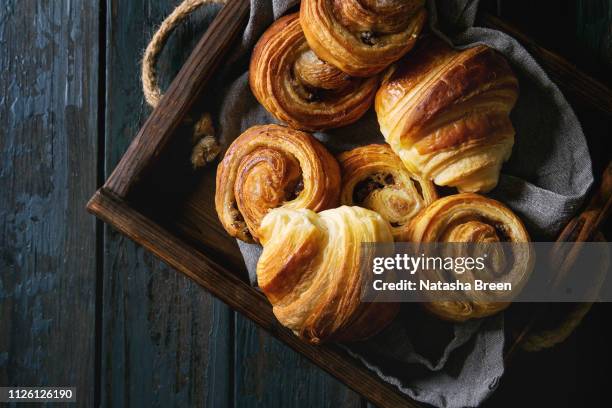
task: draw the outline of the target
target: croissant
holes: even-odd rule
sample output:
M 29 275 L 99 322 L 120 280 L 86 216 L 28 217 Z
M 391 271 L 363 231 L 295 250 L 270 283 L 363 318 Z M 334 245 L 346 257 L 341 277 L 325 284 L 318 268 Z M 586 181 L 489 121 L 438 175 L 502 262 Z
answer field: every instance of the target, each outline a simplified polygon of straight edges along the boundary
M 412 178 L 401 161 L 388 145 L 371 144 L 353 149 L 338 156 L 342 174 L 342 186 L 340 196 L 340 202 L 344 205 L 358 205 L 377 212 L 390 223 L 393 235 L 396 241 L 405 241 L 409 222 L 421 209 L 430 204 L 438 197 L 434 185 L 428 180 L 417 180 Z
M 313 137 L 309 134 L 279 125 L 264 125 L 251 127 L 239 136 L 229 147 L 218 167 L 216 181 L 215 205 L 220 221 L 229 234 L 246 242 L 257 242 L 259 238 L 258 230 L 261 220 L 269 210 L 280 206 L 293 209 L 306 208 L 318 211 L 338 205 L 340 181 L 340 171 L 336 159 Z
M 456 52 L 440 40 L 432 36 L 418 44 L 411 54 L 396 70 L 385 79 L 376 96 L 375 107 L 382 134 L 412 174 L 421 178 L 433 180 L 436 185 L 457 187 L 460 192 L 486 192 L 495 187 L 498 181 L 501 166 L 510 156 L 514 140 L 514 131 L 509 115 L 518 97 L 518 82 L 504 58 L 492 49 L 482 45 Z
M 378 78 L 353 78 L 322 60 L 309 48 L 299 23 L 298 13 L 281 18 L 271 25 L 261 37 L 255 47 L 250 61 L 249 80 L 251 89 L 256 98 L 272 115 L 294 128 L 313 131 L 343 126 L 358 120 L 371 105 L 378 85 Z
M 411 241 L 416 242 L 475 243 L 480 244 L 505 242 L 512 243 L 527 243 L 531 240 L 521 220 L 509 209 L 498 201 L 473 193 L 462 193 L 441 198 L 420 212 L 410 223 L 409 234 Z M 530 244 L 503 247 L 499 245 L 490 247 L 491 251 L 490 256 L 492 275 L 484 276 L 480 273 L 479 278 L 487 277 L 487 281 L 512 283 L 512 290 L 517 292 L 525 285 L 533 268 L 534 258 Z M 480 318 L 494 314 L 504 309 L 510 304 L 506 301 L 502 302 L 478 302 L 478 293 L 470 293 L 469 301 L 441 301 L 423 304 L 428 310 L 442 318 L 453 321 L 463 321 L 473 318 Z M 473 272 L 467 271 L 460 276 L 464 281 L 474 281 Z M 511 250 L 513 258 L 503 252 Z M 487 296 L 495 296 L 495 293 L 488 293 Z
M 361 303 L 362 286 L 367 275 L 361 273 L 360 268 L 368 255 L 360 244 L 364 242 L 394 242 L 388 223 L 379 214 L 363 208 L 343 206 L 318 213 L 305 209 L 297 210 L 281 208 L 270 211 L 263 219 L 260 229 L 260 235 L 263 251 L 257 265 L 258 284 L 273 306 L 273 311 L 279 322 L 310 343 L 317 344 L 329 341 L 347 341 L 364 339 L 377 333 L 393 320 L 400 307 L 395 303 Z
M 413 48 L 426 20 L 426 13 L 423 0 L 301 0 L 300 21 L 309 45 L 321 59 L 352 76 L 366 77 L 378 74 Z

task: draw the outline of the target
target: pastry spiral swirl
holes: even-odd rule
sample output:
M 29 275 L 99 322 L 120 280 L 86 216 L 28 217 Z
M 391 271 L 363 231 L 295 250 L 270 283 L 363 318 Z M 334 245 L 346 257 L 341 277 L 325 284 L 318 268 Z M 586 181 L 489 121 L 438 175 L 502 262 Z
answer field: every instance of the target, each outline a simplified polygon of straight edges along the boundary
M 352 76 L 365 77 L 374 75 L 382 71 L 388 66 L 399 59 L 413 47 L 426 21 L 426 13 L 423 0 L 301 0 L 300 21 L 309 45 L 320 58 Z
M 261 220 L 271 208 L 282 207 L 294 209 L 307 208 L 318 211 L 337 206 L 340 184 L 340 173 L 337 161 L 315 138 L 306 133 L 278 125 L 264 125 L 251 127 L 239 136 L 229 147 L 217 170 L 215 204 L 220 221 L 229 234 L 247 242 L 258 242 L 258 231 Z
M 534 258 L 529 241 L 529 236 L 522 222 L 513 212 L 498 201 L 474 193 L 462 193 L 441 198 L 421 212 L 411 221 L 409 235 L 413 242 L 434 242 L 480 244 L 459 248 L 455 245 L 451 250 L 486 251 L 490 265 L 487 270 L 478 274 L 480 279 L 486 276 L 488 282 L 508 282 L 512 284 L 512 291 L 518 292 L 527 281 L 533 268 Z M 427 309 L 442 318 L 454 321 L 460 321 L 492 315 L 508 307 L 509 302 L 482 302 L 478 300 L 479 292 L 469 292 L 469 301 L 443 301 L 424 304 Z M 462 274 L 452 276 L 467 282 L 474 283 L 473 271 L 466 271 Z M 527 243 L 524 245 L 513 245 L 503 246 L 494 244 L 503 242 L 512 243 Z M 495 298 L 496 293 L 487 293 L 487 299 Z M 442 274 L 439 278 L 444 279 L 447 275 Z
M 342 186 L 340 196 L 340 202 L 344 205 L 358 205 L 377 212 L 390 223 L 393 235 L 396 241 L 404 241 L 408 238 L 406 234 L 411 219 L 422 209 L 433 202 L 438 197 L 435 188 L 429 180 L 421 181 L 413 179 L 405 168 L 403 164 L 388 145 L 370 144 L 342 153 L 338 157 L 342 173 Z
M 360 244 L 364 242 L 392 242 L 393 238 L 388 224 L 379 214 L 363 208 L 343 206 L 318 213 L 305 209 L 295 210 L 280 208 L 270 211 L 261 223 L 260 234 L 263 251 L 257 265 L 258 284 L 273 306 L 273 311 L 280 323 L 311 343 L 317 344 L 329 341 L 342 341 L 359 340 L 372 336 L 384 328 L 395 317 L 399 305 L 392 303 L 361 303 L 362 284 L 367 275 L 360 270 L 364 256 L 368 256 Z
M 313 131 L 343 126 L 358 120 L 372 104 L 378 83 L 378 78 L 354 78 L 323 61 L 309 48 L 299 23 L 298 13 L 281 18 L 272 24 L 261 37 L 255 47 L 250 61 L 249 78 L 250 87 L 256 98 L 272 115 L 294 128 Z
M 376 96 L 375 107 L 381 130 L 386 140 L 400 157 L 410 172 L 421 178 L 433 180 L 436 185 L 457 187 L 460 192 L 486 192 L 495 187 L 498 181 L 501 166 L 510 156 L 514 140 L 514 131 L 509 115 L 518 97 L 518 82 L 504 58 L 492 49 L 481 45 L 461 51 L 455 51 L 440 40 L 430 36 L 416 46 L 409 58 L 403 60 L 399 68 L 384 81 Z

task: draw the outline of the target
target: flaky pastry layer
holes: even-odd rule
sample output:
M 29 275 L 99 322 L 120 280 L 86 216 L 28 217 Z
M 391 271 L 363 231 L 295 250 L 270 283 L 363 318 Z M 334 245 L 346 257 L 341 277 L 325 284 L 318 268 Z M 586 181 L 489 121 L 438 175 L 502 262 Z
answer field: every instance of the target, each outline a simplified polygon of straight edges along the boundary
M 302 31 L 297 13 L 280 18 L 272 24 L 261 37 L 255 47 L 251 59 L 249 73 L 249 82 L 252 92 L 260 103 L 274 116 L 294 128 L 312 131 L 340 127 L 354 122 L 362 116 L 371 105 L 378 85 L 378 77 L 364 78 L 356 78 L 350 76 L 319 58 L 309 47 Z
M 316 213 L 309 210 L 293 210 L 281 208 L 270 211 L 262 221 L 260 233 L 263 252 L 257 264 L 257 274 L 258 284 L 272 304 L 274 313 L 280 323 L 289 328 L 299 336 L 314 344 L 330 341 L 347 341 L 364 339 L 377 333 L 395 318 L 399 305 L 391 303 L 361 303 L 362 286 L 369 275 L 359 269 L 371 254 L 362 249 L 361 242 L 394 242 L 388 223 L 378 213 L 359 207 L 341 207 Z
M 436 242 L 481 244 L 481 246 L 466 246 L 465 251 L 485 251 L 480 255 L 487 256 L 488 270 L 477 275 L 480 279 L 487 277 L 486 281 L 511 282 L 513 292 L 518 293 L 526 283 L 533 269 L 534 257 L 530 245 L 500 246 L 495 244 L 487 248 L 486 243 L 527 243 L 531 240 L 521 220 L 508 208 L 498 201 L 473 193 L 462 193 L 441 198 L 423 210 L 410 222 L 409 237 L 411 241 L 429 243 Z M 482 318 L 496 313 L 508 307 L 509 302 L 483 302 L 478 300 L 481 294 L 473 291 L 469 301 L 454 301 L 434 302 L 423 304 L 427 309 L 438 316 L 451 321 L 463 321 L 473 318 Z M 439 277 L 446 278 L 450 276 L 454 279 L 459 278 L 466 282 L 473 282 L 476 274 L 467 270 L 461 276 L 443 273 Z M 499 293 L 498 296 L 506 296 L 506 293 Z M 494 292 L 486 296 L 497 296 Z
M 509 115 L 518 97 L 518 81 L 504 58 L 494 50 L 482 45 L 461 51 L 454 50 L 437 38 L 431 36 L 419 43 L 408 58 L 401 61 L 396 70 L 385 79 L 376 96 L 375 107 L 381 131 L 389 144 L 402 160 L 410 172 L 418 177 L 432 180 L 436 185 L 456 187 L 462 192 L 487 192 L 496 186 L 502 164 L 510 157 L 514 140 L 514 130 Z
M 417 180 L 408 172 L 399 158 L 387 144 L 373 144 L 359 147 L 343 153 L 338 156 L 342 174 L 342 185 L 340 199 L 342 205 L 356 205 L 376 211 L 391 224 L 393 235 L 396 241 L 405 241 L 409 238 L 406 235 L 410 220 L 421 210 L 431 203 L 438 197 L 433 183 L 428 180 Z
M 379 73 L 412 49 L 426 21 L 426 13 L 423 0 L 388 0 L 383 2 L 376 0 L 301 0 L 300 21 L 309 45 L 320 58 L 352 76 L 368 77 Z
M 259 223 L 271 208 L 282 207 L 294 209 L 306 208 L 319 211 L 338 205 L 340 178 L 339 166 L 335 158 L 310 134 L 279 125 L 262 125 L 251 127 L 243 133 L 230 145 L 217 169 L 215 201 L 216 211 L 223 226 L 229 234 L 246 242 L 257 242 L 259 238 Z

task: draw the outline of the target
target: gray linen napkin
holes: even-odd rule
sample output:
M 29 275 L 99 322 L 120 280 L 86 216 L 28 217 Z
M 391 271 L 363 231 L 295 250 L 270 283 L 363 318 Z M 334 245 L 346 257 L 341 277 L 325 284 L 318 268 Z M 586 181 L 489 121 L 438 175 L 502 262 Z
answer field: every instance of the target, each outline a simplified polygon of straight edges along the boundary
M 511 116 L 517 133 L 512 158 L 503 168 L 499 186 L 489 195 L 512 207 L 526 223 L 533 238 L 548 241 L 579 207 L 593 180 L 589 152 L 578 120 L 562 94 L 528 53 L 517 41 L 498 31 L 473 27 L 478 0 L 429 0 L 430 26 L 433 31 L 459 49 L 483 42 L 506 55 L 519 79 L 521 95 Z M 495 389 L 503 373 L 503 315 L 477 321 L 454 325 L 437 321 L 421 312 L 417 305 L 405 304 L 397 319 L 380 334 L 365 342 L 346 344 L 344 348 L 382 378 L 413 398 L 440 407 L 477 406 Z M 247 75 L 249 54 L 256 41 L 271 22 L 296 6 L 297 2 L 288 0 L 264 1 L 252 0 L 250 18 L 240 43 L 219 74 L 217 83 L 210 92 L 218 96 L 216 106 L 211 106 L 221 143 L 225 147 L 244 130 L 255 124 L 278 123 L 256 101 L 248 86 Z M 371 109 L 357 124 L 315 135 L 334 153 L 364 144 L 383 141 L 374 113 Z M 261 250 L 259 246 L 239 243 L 252 283 L 256 284 L 255 267 Z

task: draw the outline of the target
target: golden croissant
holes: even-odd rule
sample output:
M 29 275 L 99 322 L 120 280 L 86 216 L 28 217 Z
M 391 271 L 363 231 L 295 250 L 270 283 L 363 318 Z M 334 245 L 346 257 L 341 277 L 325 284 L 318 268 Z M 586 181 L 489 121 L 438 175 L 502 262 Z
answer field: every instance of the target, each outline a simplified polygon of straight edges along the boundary
M 361 296 L 367 274 L 361 272 L 362 262 L 368 263 L 368 256 L 374 254 L 362 248 L 361 242 L 394 242 L 388 223 L 378 213 L 358 207 L 344 206 L 318 213 L 306 209 L 296 210 L 281 208 L 270 211 L 263 219 L 260 229 L 260 239 L 263 246 L 263 252 L 257 264 L 257 276 L 258 284 L 273 306 L 273 311 L 280 323 L 311 343 L 317 344 L 329 341 L 347 341 L 364 339 L 378 333 L 397 315 L 399 305 L 394 303 L 361 303 Z
M 306 208 L 318 211 L 333 207 L 338 204 L 340 181 L 340 173 L 337 161 L 316 139 L 309 134 L 279 125 L 265 125 L 251 127 L 239 136 L 229 147 L 218 167 L 216 181 L 215 205 L 220 221 L 229 234 L 246 242 L 257 242 L 259 237 L 258 231 L 261 220 L 271 208 L 282 207 L 294 209 Z
M 478 276 L 487 280 L 511 283 L 515 294 L 526 284 L 533 268 L 534 258 L 529 241 L 529 236 L 521 220 L 509 209 L 498 201 L 473 193 L 462 193 L 441 198 L 419 213 L 410 223 L 409 234 L 411 241 L 428 243 L 435 242 L 480 244 L 480 248 L 473 246 L 472 250 L 488 247 L 492 253 L 487 253 L 492 274 Z M 423 304 L 429 311 L 445 319 L 455 321 L 464 321 L 471 318 L 480 318 L 494 314 L 506 308 L 509 302 L 481 302 L 477 301 L 478 293 L 468 301 L 441 301 Z M 473 272 L 465 271 L 461 278 L 467 281 L 473 280 Z M 508 243 L 528 243 L 524 245 L 501 246 L 485 244 Z M 502 251 L 513 251 L 511 257 Z
M 406 233 L 410 221 L 419 211 L 434 201 L 438 197 L 435 188 L 429 180 L 417 180 L 413 179 L 401 161 L 388 145 L 372 144 L 353 149 L 343 153 L 338 156 L 342 174 L 342 186 L 340 196 L 340 202 L 344 205 L 358 205 L 377 212 L 390 223 L 395 241 L 404 241 L 408 239 Z
M 400 157 L 410 172 L 418 177 L 432 180 L 436 185 L 456 187 L 460 192 L 487 192 L 496 186 L 502 164 L 510 157 L 514 140 L 514 130 L 509 115 L 518 97 L 518 82 L 507 62 L 499 53 L 483 45 L 461 51 L 454 50 L 437 38 L 431 36 L 418 44 L 408 58 L 402 61 L 397 69 L 385 79 L 376 96 L 375 107 L 382 134 L 393 149 Z
M 299 23 L 298 13 L 281 18 L 272 24 L 261 37 L 255 47 L 250 61 L 249 76 L 250 87 L 257 100 L 276 118 L 294 128 L 313 131 L 343 126 L 358 120 L 372 104 L 378 84 L 378 78 L 354 78 L 323 61 L 309 48 Z
M 426 21 L 426 13 L 423 0 L 301 0 L 300 21 L 309 45 L 321 59 L 352 76 L 366 77 L 374 75 L 382 71 L 388 66 L 399 59 L 413 47 Z

